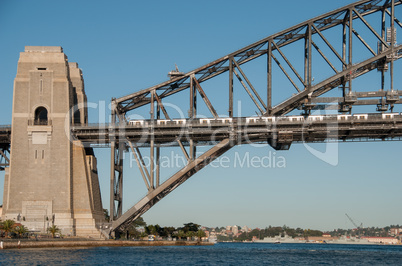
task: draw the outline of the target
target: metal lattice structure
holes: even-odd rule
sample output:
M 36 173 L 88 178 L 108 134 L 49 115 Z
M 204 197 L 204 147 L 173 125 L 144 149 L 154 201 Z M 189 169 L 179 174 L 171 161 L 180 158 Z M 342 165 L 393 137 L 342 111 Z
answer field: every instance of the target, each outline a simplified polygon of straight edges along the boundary
M 9 158 L 11 138 L 11 126 L 1 126 L 0 129 L 0 171 L 4 170 L 6 166 L 7 167 L 8 167 L 10 162 Z
M 213 160 L 239 143 L 261 142 L 266 141 L 275 149 L 288 149 L 292 142 L 321 142 L 330 140 L 373 139 L 389 140 L 394 139 L 399 140 L 402 135 L 402 117 L 392 113 L 395 104 L 400 104 L 402 92 L 394 90 L 394 61 L 402 58 L 402 46 L 396 43 L 396 33 L 402 24 L 396 16 L 395 10 L 402 2 L 394 0 L 364 0 L 346 6 L 302 23 L 261 40 L 192 71 L 185 73 L 174 71 L 170 73 L 171 79 L 160 84 L 117 99 L 112 99 L 112 118 L 111 125 L 100 132 L 97 128 L 85 127 L 73 129 L 75 136 L 84 141 L 94 143 L 101 139 L 111 144 L 111 188 L 110 211 L 114 230 L 123 230 L 134 220 L 145 212 L 165 196 Z M 135 157 L 148 192 L 145 197 L 123 214 L 122 210 L 123 192 L 123 154 L 126 149 L 130 149 Z M 227 118 L 220 117 L 203 88 L 203 83 L 224 73 L 229 73 L 227 88 L 229 92 Z M 160 185 L 160 168 L 159 164 L 160 150 L 164 146 L 179 146 L 187 160 L 187 165 Z M 234 116 L 233 98 L 234 90 L 233 81 L 238 80 L 254 104 L 259 117 L 254 120 Z M 243 70 L 243 65 L 263 56 L 266 57 L 266 99 L 262 98 Z M 162 102 L 170 96 L 183 91 L 189 92 L 189 115 L 182 121 L 171 119 Z M 380 71 L 381 87 L 378 91 L 364 92 L 352 90 L 353 80 L 373 70 Z M 278 68 L 294 90 L 284 101 L 273 104 L 272 92 L 280 88 L 273 88 L 273 80 L 278 77 L 273 75 L 274 66 Z M 313 75 L 314 59 L 313 54 L 317 55 L 326 62 L 332 72 L 330 77 L 313 83 Z M 150 118 L 137 126 L 126 120 L 126 113 L 144 106 L 150 106 Z M 286 47 L 296 43 L 302 43 L 303 73 L 299 73 L 296 66 L 286 52 Z M 360 117 L 351 116 L 352 106 L 373 105 L 377 107 L 378 114 Z M 201 96 L 211 114 L 211 120 L 205 124 L 197 116 L 197 94 Z M 355 40 L 359 41 L 371 56 L 360 62 L 353 61 Z M 313 109 L 337 109 L 342 115 L 319 118 L 309 117 Z M 149 170 L 145 165 L 140 151 L 140 147 L 149 147 L 151 162 Z M 326 32 L 339 27 L 341 33 L 336 39 L 336 43 L 326 36 Z M 200 145 L 212 145 L 211 149 L 196 158 L 196 148 Z M 340 87 L 339 96 L 324 97 L 326 93 Z M 303 110 L 303 116 L 292 117 L 287 115 L 297 109 Z M 384 79 L 390 73 L 390 85 L 386 89 Z M 369 31 L 370 36 L 359 34 L 362 27 Z M 374 13 L 381 19 L 367 19 Z M 318 46 L 318 43 L 324 43 L 326 52 Z M 376 25 L 380 25 L 380 32 L 375 31 Z M 337 43 L 341 44 L 341 49 L 336 49 Z M 390 115 L 383 114 L 390 109 Z

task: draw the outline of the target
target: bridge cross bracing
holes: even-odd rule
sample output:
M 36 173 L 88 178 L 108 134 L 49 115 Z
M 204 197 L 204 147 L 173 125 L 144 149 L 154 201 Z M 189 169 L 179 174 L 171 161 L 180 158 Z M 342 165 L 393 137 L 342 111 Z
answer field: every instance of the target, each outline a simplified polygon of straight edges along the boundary
M 275 149 L 288 149 L 293 142 L 353 141 L 358 140 L 399 140 L 402 132 L 402 115 L 393 112 L 394 106 L 401 103 L 401 92 L 394 88 L 395 61 L 402 57 L 402 45 L 398 44 L 397 37 L 402 27 L 399 9 L 402 1 L 390 0 L 363 0 L 346 6 L 304 22 L 263 39 L 187 73 L 176 71 L 170 72 L 170 80 L 123 97 L 112 99 L 112 122 L 107 125 L 73 127 L 72 136 L 90 145 L 111 145 L 110 210 L 113 230 L 125 230 L 127 226 L 181 184 L 216 158 L 238 144 L 267 142 Z M 123 214 L 123 153 L 128 149 L 135 157 L 148 194 Z M 187 162 L 186 166 L 164 182 L 160 183 L 161 169 L 159 163 L 160 149 L 173 146 L 180 147 Z M 213 100 L 215 92 L 209 90 L 206 82 L 224 74 L 228 75 L 227 86 L 218 89 L 228 91 L 227 105 L 228 115 L 219 115 Z M 165 106 L 170 97 L 180 92 L 189 94 L 189 111 L 187 117 L 173 118 Z M 234 97 L 236 84 L 243 90 L 255 109 L 257 117 L 239 117 L 235 115 Z M 353 85 L 355 80 L 374 70 L 378 71 L 381 85 L 376 91 L 365 91 Z M 247 63 L 264 59 L 266 87 L 256 86 L 247 70 Z M 127 119 L 129 113 L 141 108 L 149 107 L 149 119 L 134 121 Z M 356 114 L 351 111 L 357 106 L 376 106 L 377 114 Z M 315 75 L 318 59 L 326 65 L 329 71 L 325 77 L 319 78 Z M 200 102 L 204 102 L 211 115 L 207 118 L 201 118 L 197 113 Z M 141 149 L 150 148 L 151 165 L 147 168 L 143 161 Z M 293 91 L 289 93 L 274 85 L 278 79 L 285 80 Z M 336 110 L 340 114 L 322 115 L 313 115 L 316 110 Z M 197 146 L 213 146 L 207 151 L 196 158 Z M 289 48 L 303 58 L 302 63 L 295 60 Z M 280 102 L 275 101 L 274 93 L 281 94 L 283 98 Z M 368 56 L 362 60 L 357 60 L 359 54 L 365 52 Z M 334 37 L 334 30 L 340 33 Z M 389 84 L 385 83 L 389 76 Z

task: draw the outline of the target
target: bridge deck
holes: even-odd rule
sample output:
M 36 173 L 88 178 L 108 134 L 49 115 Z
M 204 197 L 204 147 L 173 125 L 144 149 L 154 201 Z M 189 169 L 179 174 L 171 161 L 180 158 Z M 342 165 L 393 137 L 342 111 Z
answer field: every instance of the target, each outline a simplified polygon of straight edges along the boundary
M 112 135 L 120 136 L 124 140 L 128 139 L 140 145 L 146 145 L 150 143 L 152 136 L 157 146 L 176 146 L 178 138 L 187 146 L 191 138 L 197 145 L 207 145 L 228 138 L 232 135 L 243 136 L 239 138 L 250 143 L 265 142 L 269 139 L 276 139 L 280 142 L 324 142 L 330 140 L 350 140 L 357 139 L 376 140 L 399 139 L 402 135 L 402 115 L 397 113 L 378 114 L 340 115 L 312 116 L 307 117 L 301 116 L 270 117 L 262 118 L 255 117 L 247 118 L 197 119 L 190 120 L 180 119 L 170 121 L 166 120 L 156 120 L 152 122 L 148 120 L 133 121 L 125 127 L 112 127 L 108 125 L 95 125 L 83 127 L 74 127 L 72 131 L 73 137 L 89 144 L 96 144 L 109 143 Z

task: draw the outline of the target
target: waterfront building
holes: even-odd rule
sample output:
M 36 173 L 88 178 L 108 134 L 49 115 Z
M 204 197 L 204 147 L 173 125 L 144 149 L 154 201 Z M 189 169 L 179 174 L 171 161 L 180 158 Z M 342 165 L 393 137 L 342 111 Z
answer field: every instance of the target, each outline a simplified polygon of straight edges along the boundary
M 239 231 L 238 228 L 238 226 L 234 225 L 232 228 L 233 235 L 237 235 Z
M 251 231 L 249 227 L 248 229 L 248 226 L 243 226 L 241 229 L 242 232 L 247 232 Z
M 369 240 L 367 241 L 373 243 L 390 244 L 397 244 L 399 240 L 393 237 L 376 237 L 378 236 L 372 237 L 367 237 L 365 236 L 360 238 L 364 239 Z
M 391 228 L 390 231 L 390 235 L 393 236 L 399 236 L 402 232 L 402 228 Z

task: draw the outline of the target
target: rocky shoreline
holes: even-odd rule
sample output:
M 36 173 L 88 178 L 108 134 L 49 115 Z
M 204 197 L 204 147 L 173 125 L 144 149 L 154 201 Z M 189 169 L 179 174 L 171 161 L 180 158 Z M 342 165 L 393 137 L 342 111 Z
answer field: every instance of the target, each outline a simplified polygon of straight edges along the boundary
M 61 240 L 59 241 L 48 241 L 44 240 L 38 241 L 17 241 L 4 241 L 2 245 L 3 249 L 34 248 L 69 248 L 102 247 L 109 247 L 136 246 L 184 246 L 207 245 L 213 245 L 213 243 L 206 242 L 190 241 L 143 241 L 109 240 L 102 240 L 66 241 Z

